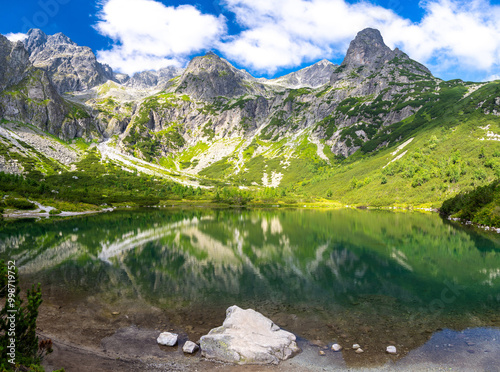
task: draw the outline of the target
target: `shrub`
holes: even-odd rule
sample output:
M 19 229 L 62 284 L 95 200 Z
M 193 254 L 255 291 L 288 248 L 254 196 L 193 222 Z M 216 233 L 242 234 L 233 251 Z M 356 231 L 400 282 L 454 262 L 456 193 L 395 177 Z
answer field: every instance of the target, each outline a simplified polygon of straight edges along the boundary
M 27 210 L 31 210 L 36 208 L 35 204 L 28 201 L 29 200 L 21 199 L 10 198 L 5 200 L 6 205 L 16 209 Z

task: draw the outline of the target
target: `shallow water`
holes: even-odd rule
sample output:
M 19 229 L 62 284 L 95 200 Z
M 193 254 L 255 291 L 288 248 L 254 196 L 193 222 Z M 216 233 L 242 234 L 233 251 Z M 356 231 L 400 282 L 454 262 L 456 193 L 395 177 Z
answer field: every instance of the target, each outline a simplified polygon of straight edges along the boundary
M 198 337 L 211 328 L 221 324 L 226 308 L 234 304 L 254 308 L 300 337 L 322 346 L 337 342 L 346 347 L 358 342 L 366 352 L 361 357 L 344 349 L 343 358 L 348 366 L 379 365 L 418 351 L 445 328 L 457 331 L 474 328 L 497 330 L 500 326 L 500 241 L 496 234 L 483 233 L 453 225 L 434 214 L 347 210 L 208 210 L 204 209 L 170 210 L 149 209 L 140 211 L 125 211 L 61 220 L 29 220 L 4 222 L 0 229 L 0 258 L 15 260 L 25 282 L 41 281 L 44 293 L 51 298 L 56 294 L 65 303 L 105 302 L 125 313 L 131 304 L 139 304 L 161 309 L 179 327 L 192 337 Z M 392 357 L 383 353 L 389 343 L 398 346 L 399 357 Z

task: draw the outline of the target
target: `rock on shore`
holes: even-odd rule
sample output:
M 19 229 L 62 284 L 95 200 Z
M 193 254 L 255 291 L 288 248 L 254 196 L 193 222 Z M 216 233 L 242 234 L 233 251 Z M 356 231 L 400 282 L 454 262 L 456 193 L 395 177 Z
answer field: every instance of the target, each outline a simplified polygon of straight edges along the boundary
M 226 317 L 222 326 L 211 330 L 207 335 L 201 337 L 200 344 L 203 356 L 210 359 L 239 364 L 277 364 L 281 361 L 292 357 L 300 351 L 296 343 L 296 337 L 292 333 L 282 330 L 269 319 L 252 309 L 244 310 L 235 305 L 228 308 L 226 312 Z

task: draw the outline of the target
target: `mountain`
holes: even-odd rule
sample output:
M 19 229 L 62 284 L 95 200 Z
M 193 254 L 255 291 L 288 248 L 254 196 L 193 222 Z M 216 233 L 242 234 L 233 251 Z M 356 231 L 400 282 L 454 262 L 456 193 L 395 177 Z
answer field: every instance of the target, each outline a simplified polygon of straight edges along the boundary
M 312 65 L 297 71 L 290 73 L 286 75 L 269 81 L 292 89 L 296 89 L 304 87 L 313 88 L 317 88 L 329 82 L 332 74 L 338 66 L 325 59 Z
M 225 183 L 251 188 L 276 187 L 312 195 L 336 195 L 347 202 L 392 203 L 396 200 L 440 200 L 465 188 L 490 182 L 500 171 L 493 144 L 499 134 L 500 88 L 498 83 L 474 83 L 457 80 L 446 82 L 434 77 L 427 68 L 398 49 L 388 48 L 378 30 L 366 29 L 359 32 L 350 44 L 344 60 L 339 66 L 323 61 L 276 79 L 255 78 L 212 52 L 193 58 L 185 69 L 169 68 L 138 73 L 131 77 L 109 71 L 98 62 L 88 48 L 79 47 L 62 34 L 49 36 L 32 29 L 24 47 L 1 38 L 0 114 L 5 126 L 13 122 L 30 123 L 65 140 L 82 137 L 99 141 L 98 148 L 102 155 L 121 166 L 193 184 L 211 185 Z M 52 80 L 58 83 L 61 92 L 64 86 L 74 87 L 74 91 L 59 95 Z M 44 93 L 33 100 L 35 90 Z M 485 156 L 479 157 L 480 148 L 484 148 Z M 77 60 L 84 60 L 79 68 Z
M 48 36 L 39 29 L 31 29 L 28 33 L 28 38 L 24 41 L 26 48 L 30 55 L 30 60 L 35 67 L 45 70 L 60 93 L 72 91 L 85 90 L 104 83 L 108 80 L 113 80 L 113 72 L 110 67 L 97 61 L 96 57 L 90 48 L 79 46 L 62 33 Z
M 44 70 L 34 67 L 29 60 L 29 55 L 21 42 L 13 43 L 0 34 L 0 118 L 4 121 L 8 121 L 28 123 L 44 131 L 64 139 L 71 139 L 77 137 L 93 138 L 97 131 L 91 117 L 83 108 L 64 101 L 58 93 L 49 76 Z
M 128 75 L 120 74 L 120 76 L 115 75 L 115 80 L 116 80 L 128 87 L 138 88 L 141 89 L 153 87 L 157 87 L 165 89 L 166 86 L 171 79 L 177 76 L 181 75 L 184 69 L 171 66 L 154 71 L 145 71 L 137 73 L 130 77 Z

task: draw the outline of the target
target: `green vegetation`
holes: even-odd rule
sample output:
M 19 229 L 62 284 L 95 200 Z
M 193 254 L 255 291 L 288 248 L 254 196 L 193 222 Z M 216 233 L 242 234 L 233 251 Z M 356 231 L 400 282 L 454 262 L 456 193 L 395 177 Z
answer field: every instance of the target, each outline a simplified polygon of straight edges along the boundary
M 288 102 L 293 102 L 295 101 L 297 97 L 304 95 L 312 93 L 310 88 L 300 88 L 298 89 L 294 89 L 290 90 L 287 97 L 284 101 L 285 103 Z
M 498 227 L 500 227 L 500 180 L 497 180 L 488 185 L 478 187 L 473 190 L 461 193 L 443 202 L 440 213 L 445 216 L 450 216 L 453 218 L 459 218 L 465 221 L 471 221 L 477 224 Z
M 161 200 L 173 200 L 186 198 L 197 199 L 204 195 L 203 190 L 181 185 L 171 182 L 122 170 L 120 166 L 110 162 L 101 162 L 100 156 L 92 149 L 83 159 L 76 164 L 78 170 L 45 176 L 36 171 L 24 176 L 0 173 L 0 196 L 7 193 L 10 197 L 4 200 L 0 208 L 33 209 L 33 204 L 25 200 L 27 199 L 38 201 L 44 205 L 51 206 L 61 211 L 75 211 L 98 210 L 105 206 L 119 205 L 123 203 L 139 206 L 157 205 Z

